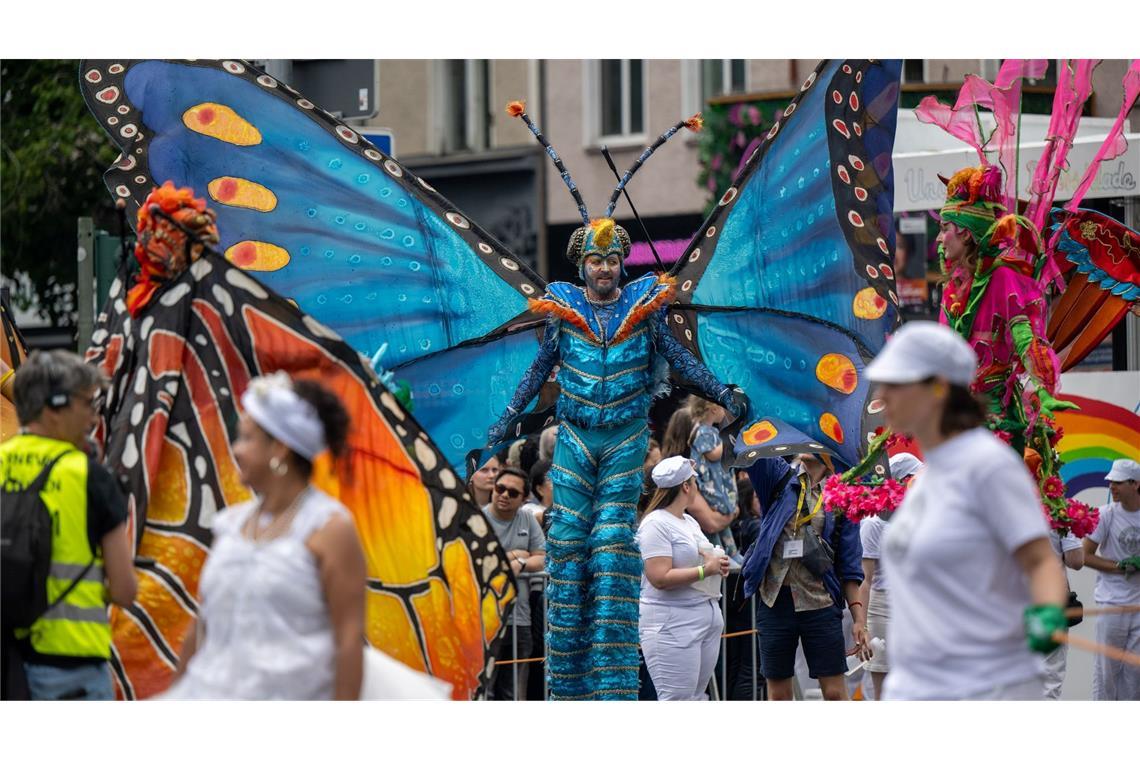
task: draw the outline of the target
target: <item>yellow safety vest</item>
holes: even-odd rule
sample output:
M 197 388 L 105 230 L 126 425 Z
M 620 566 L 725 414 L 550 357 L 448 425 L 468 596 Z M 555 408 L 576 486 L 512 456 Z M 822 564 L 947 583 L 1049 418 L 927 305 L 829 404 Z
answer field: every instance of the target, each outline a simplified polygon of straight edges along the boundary
M 0 445 L 0 480 L 6 488 L 28 488 L 46 464 L 59 454 L 66 453 L 55 464 L 41 495 L 52 517 L 53 529 L 51 563 L 47 585 L 47 600 L 51 605 L 94 560 L 94 564 L 65 599 L 50 609 L 28 629 L 16 629 L 15 634 L 18 639 L 28 638 L 33 649 L 43 655 L 109 658 L 111 637 L 105 597 L 103 560 L 99 554 L 93 554 L 87 534 L 87 493 L 88 457 L 68 442 L 22 433 Z

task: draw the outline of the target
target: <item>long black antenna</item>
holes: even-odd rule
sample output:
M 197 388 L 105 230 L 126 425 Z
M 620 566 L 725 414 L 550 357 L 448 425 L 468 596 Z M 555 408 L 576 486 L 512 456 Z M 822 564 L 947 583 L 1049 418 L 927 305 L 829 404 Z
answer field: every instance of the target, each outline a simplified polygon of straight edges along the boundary
M 661 271 L 664 272 L 665 268 L 661 259 L 656 250 L 651 236 L 647 228 L 636 209 L 625 187 L 621 185 L 621 192 L 625 197 L 632 211 L 644 234 L 655 259 Z M 621 182 L 621 176 L 611 156 L 607 146 L 602 146 L 602 152 L 611 170 L 616 178 Z

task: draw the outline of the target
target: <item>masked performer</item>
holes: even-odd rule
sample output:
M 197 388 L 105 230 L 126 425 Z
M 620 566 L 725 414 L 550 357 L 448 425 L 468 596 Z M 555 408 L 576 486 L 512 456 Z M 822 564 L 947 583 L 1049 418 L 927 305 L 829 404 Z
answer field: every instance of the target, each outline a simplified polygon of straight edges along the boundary
M 503 441 L 512 419 L 528 406 L 557 364 L 561 367 L 556 379 L 561 388 L 556 414 L 560 424 L 550 476 L 554 484 L 553 518 L 548 540 L 549 606 L 548 665 L 553 699 L 631 699 L 637 696 L 638 593 L 642 562 L 634 543 L 635 511 L 642 483 L 642 468 L 649 438 L 647 419 L 653 396 L 666 391 L 668 366 L 706 397 L 726 407 L 735 418 L 745 411 L 747 400 L 717 378 L 672 336 L 665 322 L 665 309 L 675 296 L 673 278 L 650 273 L 623 285 L 624 261 L 630 251 L 630 235 L 611 218 L 619 187 L 604 217 L 592 219 L 560 160 L 517 102 L 507 111 L 523 118 L 551 155 L 576 199 L 584 224 L 572 234 L 566 253 L 586 287 L 560 281 L 549 284 L 544 298 L 530 300 L 531 311 L 548 315 L 541 348 L 503 416 L 487 433 L 491 443 Z M 686 123 L 681 123 L 662 136 L 655 148 Z
M 940 213 L 943 270 L 949 279 L 943 293 L 941 319 L 970 343 L 980 359 L 974 390 L 984 396 L 992 427 L 1001 432 L 1020 453 L 1031 443 L 1032 429 L 1040 410 L 1051 416 L 1054 411 L 1073 406 L 1053 399 L 1060 369 L 1057 358 L 1044 334 L 1049 302 L 1037 277 L 1044 262 L 1040 233 L 1025 217 L 1008 213 L 1000 200 L 1002 173 L 997 166 L 979 166 L 960 170 L 948 181 L 946 202 Z M 1026 374 L 1036 388 L 1026 389 L 1020 377 Z

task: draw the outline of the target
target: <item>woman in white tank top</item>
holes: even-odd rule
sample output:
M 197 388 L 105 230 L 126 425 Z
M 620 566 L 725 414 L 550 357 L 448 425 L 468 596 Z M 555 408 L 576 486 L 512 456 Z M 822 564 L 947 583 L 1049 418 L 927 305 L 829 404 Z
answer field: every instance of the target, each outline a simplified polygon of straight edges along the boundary
M 258 496 L 255 500 L 223 510 L 215 519 L 213 548 L 201 574 L 199 620 L 184 644 L 177 682 L 163 696 L 174 699 L 357 699 L 361 688 L 364 632 L 365 562 L 350 513 L 345 507 L 309 484 L 313 458 L 326 449 L 337 456 L 344 448 L 349 419 L 336 397 L 314 382 L 292 382 L 283 373 L 254 380 L 242 398 L 244 410 L 234 451 L 244 481 Z

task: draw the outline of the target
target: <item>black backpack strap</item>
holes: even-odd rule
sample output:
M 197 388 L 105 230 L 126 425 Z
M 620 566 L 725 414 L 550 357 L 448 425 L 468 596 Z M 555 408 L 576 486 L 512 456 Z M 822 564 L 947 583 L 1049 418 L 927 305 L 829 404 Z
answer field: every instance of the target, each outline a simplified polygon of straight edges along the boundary
M 70 450 L 59 454 L 47 462 L 28 490 L 38 494 L 45 486 L 52 470 L 57 462 L 65 456 L 74 452 Z M 96 560 L 94 553 L 92 559 L 79 575 L 72 581 L 62 594 L 53 601 L 41 614 L 41 618 L 63 601 L 85 577 L 94 565 Z
M 79 575 L 73 579 L 69 585 L 60 596 L 50 603 L 41 615 L 41 618 L 58 605 L 70 594 L 85 577 L 95 563 L 95 558 L 93 555 L 92 559 Z
M 41 492 L 46 485 L 51 472 L 57 462 L 72 451 L 64 451 L 48 461 L 32 483 L 28 486 L 27 490 L 36 493 Z
M 768 508 L 774 504 L 785 487 L 795 474 L 794 469 L 789 466 L 788 470 L 782 478 L 776 483 L 771 492 L 768 499 Z

